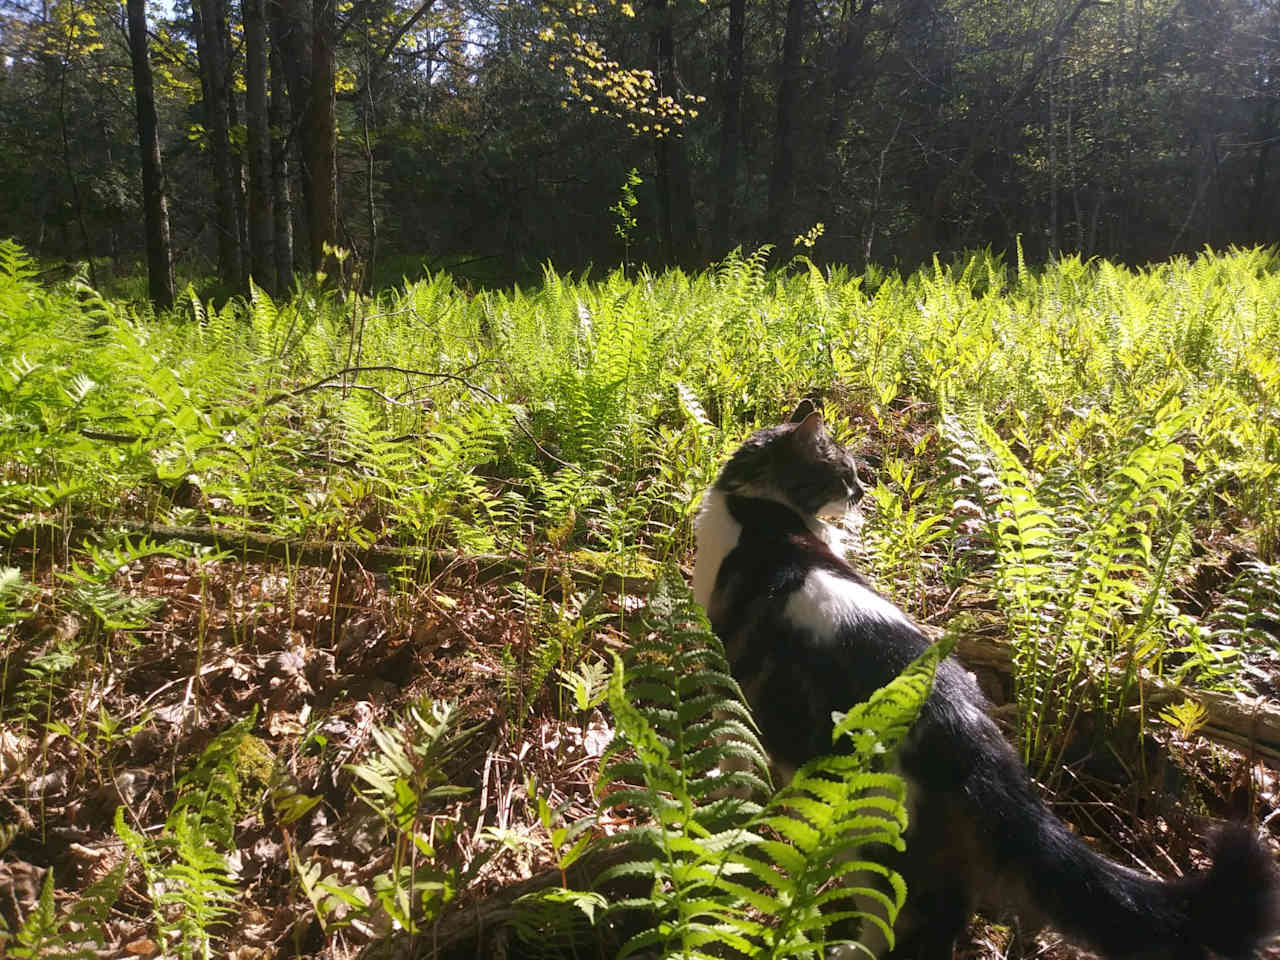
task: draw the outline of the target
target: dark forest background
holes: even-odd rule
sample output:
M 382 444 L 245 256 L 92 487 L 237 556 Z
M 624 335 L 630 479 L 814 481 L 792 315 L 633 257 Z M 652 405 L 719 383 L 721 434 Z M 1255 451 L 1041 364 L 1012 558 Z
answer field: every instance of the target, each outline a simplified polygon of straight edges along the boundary
M 379 283 L 451 263 L 481 282 L 506 282 L 536 274 L 542 261 L 570 270 L 632 262 L 692 266 L 768 242 L 788 256 L 804 233 L 814 260 L 913 266 L 935 255 L 989 244 L 1005 251 L 1019 234 L 1029 260 L 1071 251 L 1137 263 L 1208 245 L 1270 243 L 1280 239 L 1280 4 L 1273 0 L 665 0 L 347 0 L 180 0 L 174 8 L 91 0 L 6 0 L 0 20 L 0 228 L 43 258 L 89 261 L 96 281 L 151 271 L 151 295 L 160 303 L 172 295 L 171 262 L 182 279 L 215 276 L 225 288 L 243 289 L 248 275 L 269 291 L 289 286 L 293 272 L 326 266 L 326 244 L 353 251 L 342 267 Z

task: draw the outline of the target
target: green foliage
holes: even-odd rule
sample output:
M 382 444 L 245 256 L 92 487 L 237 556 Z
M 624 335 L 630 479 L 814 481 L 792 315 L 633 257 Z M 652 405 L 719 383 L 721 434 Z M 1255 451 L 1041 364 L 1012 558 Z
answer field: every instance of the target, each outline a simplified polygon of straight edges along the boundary
M 157 929 L 169 950 L 184 958 L 216 956 L 216 930 L 225 924 L 239 893 L 229 871 L 228 856 L 236 847 L 235 828 L 240 815 L 250 802 L 243 796 L 247 771 L 254 770 L 254 739 L 250 734 L 256 715 L 237 722 L 213 740 L 190 771 L 179 780 L 177 800 L 170 811 L 161 834 L 150 837 L 128 825 L 124 806 L 116 808 L 114 830 L 142 867 Z
M 30 586 L 24 579 L 20 570 L 12 567 L 0 566 L 0 631 L 10 629 L 13 625 L 29 616 L 29 611 L 25 610 L 21 605 L 30 592 Z
M 418 931 L 454 899 L 466 878 L 458 869 L 438 864 L 426 814 L 435 802 L 469 793 L 470 788 L 452 785 L 442 765 L 477 728 L 458 729 L 455 705 L 425 700 L 410 706 L 401 728 L 372 727 L 376 752 L 363 762 L 347 767 L 364 785 L 356 789 L 360 797 L 383 822 L 395 845 L 392 866 L 375 878 L 373 896 L 387 916 L 408 932 Z M 362 893 L 341 885 L 333 876 L 320 881 L 318 864 L 299 868 L 299 877 L 323 924 L 339 905 L 360 910 L 372 902 Z M 437 825 L 434 844 L 449 839 L 448 821 Z M 472 862 L 471 871 L 478 870 L 482 862 Z
M 1188 483 L 1183 470 L 1188 451 L 1178 440 L 1195 422 L 1197 410 L 1185 407 L 1174 391 L 1166 391 L 1135 408 L 1084 415 L 1031 448 L 1030 468 L 984 419 L 972 431 L 953 420 L 946 423 L 962 478 L 983 521 L 994 555 L 994 584 L 1013 646 L 1016 686 L 1026 758 L 1044 773 L 1051 768 L 1080 710 L 1087 707 L 1117 717 L 1128 706 L 1128 691 L 1140 670 L 1211 679 L 1222 674 L 1228 652 L 1205 641 L 1204 628 L 1181 613 L 1169 599 L 1174 559 L 1184 550 L 1185 518 L 1201 499 L 1204 487 Z M 1079 445 L 1082 438 L 1100 427 L 1112 441 L 1106 448 L 1086 453 Z M 1193 634 L 1197 644 L 1181 643 Z
M 87 562 L 73 561 L 69 569 L 57 575 L 69 587 L 64 599 L 70 607 L 104 630 L 130 630 L 145 627 L 163 603 L 160 598 L 139 598 L 124 594 L 112 583 L 116 573 L 128 565 L 141 562 L 156 556 L 185 557 L 190 553 L 173 546 L 153 544 L 144 537 L 134 541 L 124 537 L 108 547 L 89 545 L 85 548 Z
M 769 799 L 767 764 L 722 649 L 677 573 L 671 570 L 656 586 L 649 615 L 639 626 L 634 664 L 626 670 L 616 656 L 609 697 L 619 734 L 606 757 L 598 788 L 610 808 L 642 809 L 653 818 L 623 837 L 633 857 L 603 872 L 601 880 L 638 876 L 650 883 L 650 893 L 620 903 L 614 908 L 652 911 L 657 923 L 627 941 L 620 957 L 654 947 L 664 956 L 821 956 L 825 946 L 844 941 L 829 928 L 872 924 L 892 943 L 892 924 L 907 892 L 901 878 L 869 856 L 876 844 L 901 850 L 906 826 L 905 783 L 879 766 L 910 727 L 930 689 L 934 670 L 945 649 L 939 645 L 866 703 L 837 718 L 832 747 L 841 752 L 806 763 L 787 786 Z
M 1273 250 L 1212 253 L 1137 270 L 1068 256 L 1043 269 L 989 250 L 938 262 L 920 273 L 828 271 L 801 259 L 784 273 L 767 270 L 768 250 L 733 255 L 703 274 L 610 273 L 588 282 L 545 269 L 536 287 L 472 294 L 441 274 L 368 299 L 302 289 L 287 302 L 254 289 L 248 299 L 208 305 L 190 292 L 174 315 L 140 317 L 75 281 L 41 287 L 28 257 L 10 242 L 0 253 L 0 536 L 36 542 L 35 556 L 14 552 L 0 574 L 0 637 L 8 689 L 2 719 L 68 735 L 86 757 L 109 759 L 112 720 L 52 716 L 61 693 L 104 659 L 128 654 L 127 638 L 155 614 L 124 587 L 121 571 L 190 554 L 129 536 L 63 552 L 68 525 L 141 519 L 287 537 L 421 548 L 424 560 L 396 572 L 402 588 L 437 573 L 427 550 L 523 557 L 544 582 L 522 596 L 524 628 L 502 654 L 506 713 L 523 724 L 537 707 L 584 713 L 599 705 L 606 673 L 593 652 L 605 609 L 582 602 L 597 582 L 620 598 L 609 614 L 636 628 L 629 580 L 690 559 L 696 497 L 748 431 L 781 418 L 801 395 L 821 393 L 835 435 L 882 458 L 866 512 L 864 565 L 915 616 L 941 621 L 955 612 L 998 620 L 1015 650 L 1020 739 L 1037 769 L 1050 772 L 1085 711 L 1120 718 L 1141 672 L 1192 685 L 1228 687 L 1275 671 L 1280 526 L 1280 359 L 1280 261 Z M 683 648 L 628 666 L 625 689 L 671 757 L 707 756 L 634 795 L 636 804 L 687 795 L 698 845 L 752 822 L 766 839 L 764 776 L 746 717 L 688 710 L 671 729 L 642 711 L 664 702 L 649 672 L 679 658 L 696 678 L 711 669 Z M 405 792 L 423 785 L 393 763 L 379 774 L 394 793 L 358 777 L 401 851 L 378 891 L 294 858 L 302 889 L 328 927 L 371 910 L 423 923 L 461 882 L 421 851 Z M 217 863 L 231 828 L 222 789 L 179 801 L 174 821 L 141 848 L 150 890 L 183 901 L 197 885 L 228 889 Z M 692 859 L 662 861 L 675 889 L 708 899 L 706 918 L 670 913 L 673 939 L 738 916 L 741 903 L 722 881 L 760 885 L 743 860 L 709 886 Z M 213 898 L 205 915 L 157 913 L 173 952 L 206 950 L 227 901 Z M 412 758 L 432 736 L 409 718 L 404 743 L 387 733 L 387 756 Z M 724 741 L 678 746 L 676 737 L 733 719 L 743 727 Z M 1228 552 L 1230 572 L 1189 601 L 1187 587 Z M 240 758 L 240 787 L 267 781 L 262 756 Z M 79 632 L 44 631 L 45 614 L 74 613 Z M 570 898 L 555 908 L 584 921 L 593 903 Z M 684 822 L 684 800 L 656 820 L 668 832 Z M 724 753 L 744 753 L 735 774 L 714 774 Z M 1195 717 L 1173 712 L 1174 727 L 1190 730 Z M 705 651 L 709 641 L 694 629 L 687 645 Z M 644 770 L 614 776 L 634 788 Z M 565 828 L 552 806 L 548 835 Z M 737 696 L 717 687 L 717 705 Z
M 54 901 L 54 870 L 47 870 L 38 903 L 19 929 L 10 936 L 0 923 L 0 944 L 5 956 L 21 960 L 93 960 L 109 945 L 104 925 L 123 888 L 129 861 L 124 860 L 80 892 L 65 911 L 59 912 Z
M 1208 716 L 1207 710 L 1198 702 L 1189 699 L 1173 705 L 1158 713 L 1159 719 L 1171 726 L 1182 739 L 1189 739 L 1204 724 Z
M 623 243 L 624 251 L 623 262 L 625 266 L 629 261 L 629 251 L 637 221 L 633 211 L 639 202 L 634 191 L 643 181 L 634 166 L 627 175 L 620 188 L 620 196 L 616 203 L 609 208 L 617 222 L 614 229 L 617 237 Z

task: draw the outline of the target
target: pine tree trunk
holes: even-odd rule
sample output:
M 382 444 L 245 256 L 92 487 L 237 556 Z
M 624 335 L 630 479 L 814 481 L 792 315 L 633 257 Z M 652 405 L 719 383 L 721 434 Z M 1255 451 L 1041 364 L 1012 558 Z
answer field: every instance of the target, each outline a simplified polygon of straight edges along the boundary
M 150 297 L 157 310 L 169 309 L 174 303 L 174 282 L 169 222 L 151 67 L 149 63 L 145 0 L 127 0 L 127 15 L 142 171 L 146 248 Z
M 274 215 L 274 189 L 271 158 L 271 141 L 268 111 L 268 48 L 265 0 L 242 0 L 242 6 L 246 56 L 246 113 L 249 169 L 249 243 L 253 281 L 270 293 L 277 288 Z
M 311 176 L 312 180 L 311 229 L 311 258 L 313 270 L 331 273 L 335 263 L 326 264 L 325 245 L 337 246 L 336 107 L 334 39 L 335 35 L 335 0 L 315 0 L 312 43 L 311 106 Z
M 746 0 L 730 0 L 728 38 L 726 51 L 723 114 L 720 137 L 717 177 L 717 199 L 713 232 L 714 255 L 719 256 L 727 252 L 731 244 L 731 220 L 734 197 L 736 193 L 743 84 L 745 35 L 745 12 Z
M 292 202 L 287 138 L 290 124 L 290 107 L 285 90 L 285 81 L 280 48 L 277 39 L 276 19 L 272 18 L 271 25 L 269 122 L 271 129 L 271 170 L 274 195 L 273 211 L 274 215 L 276 274 L 276 294 L 286 294 L 293 282 L 294 262 L 294 244 L 292 222 Z
M 227 99 L 227 73 L 225 0 L 199 0 L 201 28 L 197 35 L 204 40 L 197 46 L 204 80 L 207 129 L 210 138 L 215 188 L 215 223 L 219 277 L 227 287 L 239 288 L 243 272 L 233 164 L 229 139 Z

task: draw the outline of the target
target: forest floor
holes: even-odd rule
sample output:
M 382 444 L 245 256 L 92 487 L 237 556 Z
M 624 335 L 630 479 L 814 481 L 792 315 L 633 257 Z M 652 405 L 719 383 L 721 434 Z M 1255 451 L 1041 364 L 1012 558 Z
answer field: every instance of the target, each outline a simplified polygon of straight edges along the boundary
M 606 860 L 573 860 L 576 823 L 605 838 L 643 825 L 641 812 L 601 795 L 617 714 L 603 703 L 611 663 L 653 639 L 651 583 L 671 569 L 687 581 L 693 563 L 692 511 L 724 459 L 752 428 L 782 419 L 800 397 L 821 396 L 829 430 L 867 459 L 865 514 L 852 554 L 878 586 L 929 630 L 952 629 L 1012 742 L 1026 743 L 1009 663 L 1048 663 L 1040 687 L 1050 729 L 1070 731 L 1040 777 L 1052 810 L 1109 857 L 1148 874 L 1174 878 L 1206 864 L 1206 838 L 1222 820 L 1252 823 L 1280 850 L 1280 467 L 1280 262 L 1272 250 L 1234 251 L 1137 270 L 1069 258 L 1035 271 L 987 253 L 909 276 L 856 277 L 807 265 L 769 273 L 759 253 L 698 274 L 614 275 L 590 284 L 548 274 L 538 290 L 472 294 L 440 276 L 367 301 L 309 289 L 287 302 L 190 303 L 160 318 L 70 284 L 43 288 L 21 250 L 0 246 L 0 641 L 0 955 L 135 957 L 610 957 L 646 916 L 600 915 L 593 900 L 557 892 L 583 889 Z M 959 954 L 967 958 L 1082 956 L 1052 933 L 1021 944 L 997 919 L 973 922 Z
M 554 854 L 526 784 L 572 819 L 601 813 L 593 791 L 598 763 L 614 732 L 605 710 L 565 711 L 552 688 L 527 705 L 508 675 L 511 652 L 534 647 L 539 624 L 506 582 L 486 580 L 466 561 L 409 595 L 379 574 L 301 566 L 288 573 L 275 566 L 230 560 L 201 564 L 173 557 L 155 557 L 120 570 L 115 583 L 127 596 L 160 604 L 148 628 L 97 643 L 102 668 L 89 683 L 51 690 L 38 710 L 48 718 L 84 717 L 95 732 L 85 743 L 65 736 L 25 737 L 7 727 L 0 738 L 0 803 L 19 833 L 0 868 L 1 910 L 11 925 L 34 910 L 47 869 L 58 877 L 58 901 L 74 899 L 129 855 L 111 823 L 118 806 L 144 834 L 162 829 L 178 781 L 221 730 L 254 711 L 268 766 L 244 765 L 231 875 L 241 894 L 218 928 L 218 954 L 238 960 L 290 956 L 345 959 L 394 931 L 336 910 L 324 925 L 298 886 L 290 855 L 318 864 L 345 887 L 371 890 L 394 857 L 377 816 L 359 797 L 350 764 L 371 751 L 376 727 L 393 727 L 411 703 L 454 701 L 471 734 L 448 759 L 449 783 L 469 790 L 432 811 L 431 824 L 448 824 L 449 838 L 440 855 L 461 870 L 484 862 L 450 909 L 462 912 L 503 887 L 554 871 Z M 1280 841 L 1280 787 L 1275 769 L 1197 738 L 1150 741 L 1146 759 L 1094 751 L 1077 757 L 1048 798 L 1056 812 L 1110 856 L 1139 869 L 1171 877 L 1205 861 L 1202 831 L 1215 820 L 1255 817 Z M 100 956 L 160 956 L 151 902 L 132 879 L 110 914 Z M 627 649 L 626 621 L 645 605 L 641 582 L 627 595 L 606 598 L 583 655 Z M 271 756 L 319 805 L 289 829 L 262 812 L 271 784 Z M 1011 928 L 975 918 L 957 955 L 992 960 L 1009 955 Z M 37 616 L 23 624 L 19 647 L 29 651 L 52 636 L 66 639 L 87 625 L 66 614 L 54 622 Z M 1084 954 L 1049 931 L 1026 946 L 1024 956 L 1055 960 Z M 605 933 L 594 949 L 579 943 L 577 956 L 611 955 Z M 37 568 L 33 581 L 52 590 L 56 568 Z M 429 929 L 412 955 L 431 955 Z M 999 696 L 1001 678 L 989 674 L 984 685 Z M 476 946 L 467 941 L 450 954 L 465 957 Z M 582 605 L 581 594 L 561 598 L 566 607 Z M 538 955 L 513 945 L 509 955 Z

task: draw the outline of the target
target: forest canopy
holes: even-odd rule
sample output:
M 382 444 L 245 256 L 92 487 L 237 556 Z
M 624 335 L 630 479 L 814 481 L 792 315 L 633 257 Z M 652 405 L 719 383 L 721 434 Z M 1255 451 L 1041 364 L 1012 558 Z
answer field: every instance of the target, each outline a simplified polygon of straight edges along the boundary
M 769 242 L 788 257 L 798 246 L 819 262 L 913 266 L 940 254 L 988 245 L 1007 252 L 1019 234 L 1029 260 L 1070 252 L 1138 263 L 1202 248 L 1274 242 L 1280 217 L 1276 143 L 1280 130 L 1280 7 L 1272 0 L 817 0 L 598 0 L 361 0 L 339 3 L 250 0 L 123 6 L 98 0 L 5 0 L 0 31 L 0 228 L 40 257 L 109 262 L 115 274 L 135 272 L 146 247 L 146 195 L 164 192 L 172 258 L 185 278 L 218 273 L 230 290 L 244 290 L 248 274 L 269 290 L 324 262 L 324 243 L 352 250 L 366 278 L 390 281 L 454 263 L 483 283 L 536 277 L 543 261 L 574 270 L 628 262 L 693 266 Z M 147 132 L 140 89 L 149 83 L 154 116 Z M 143 184 L 149 156 L 157 166 L 151 187 Z

